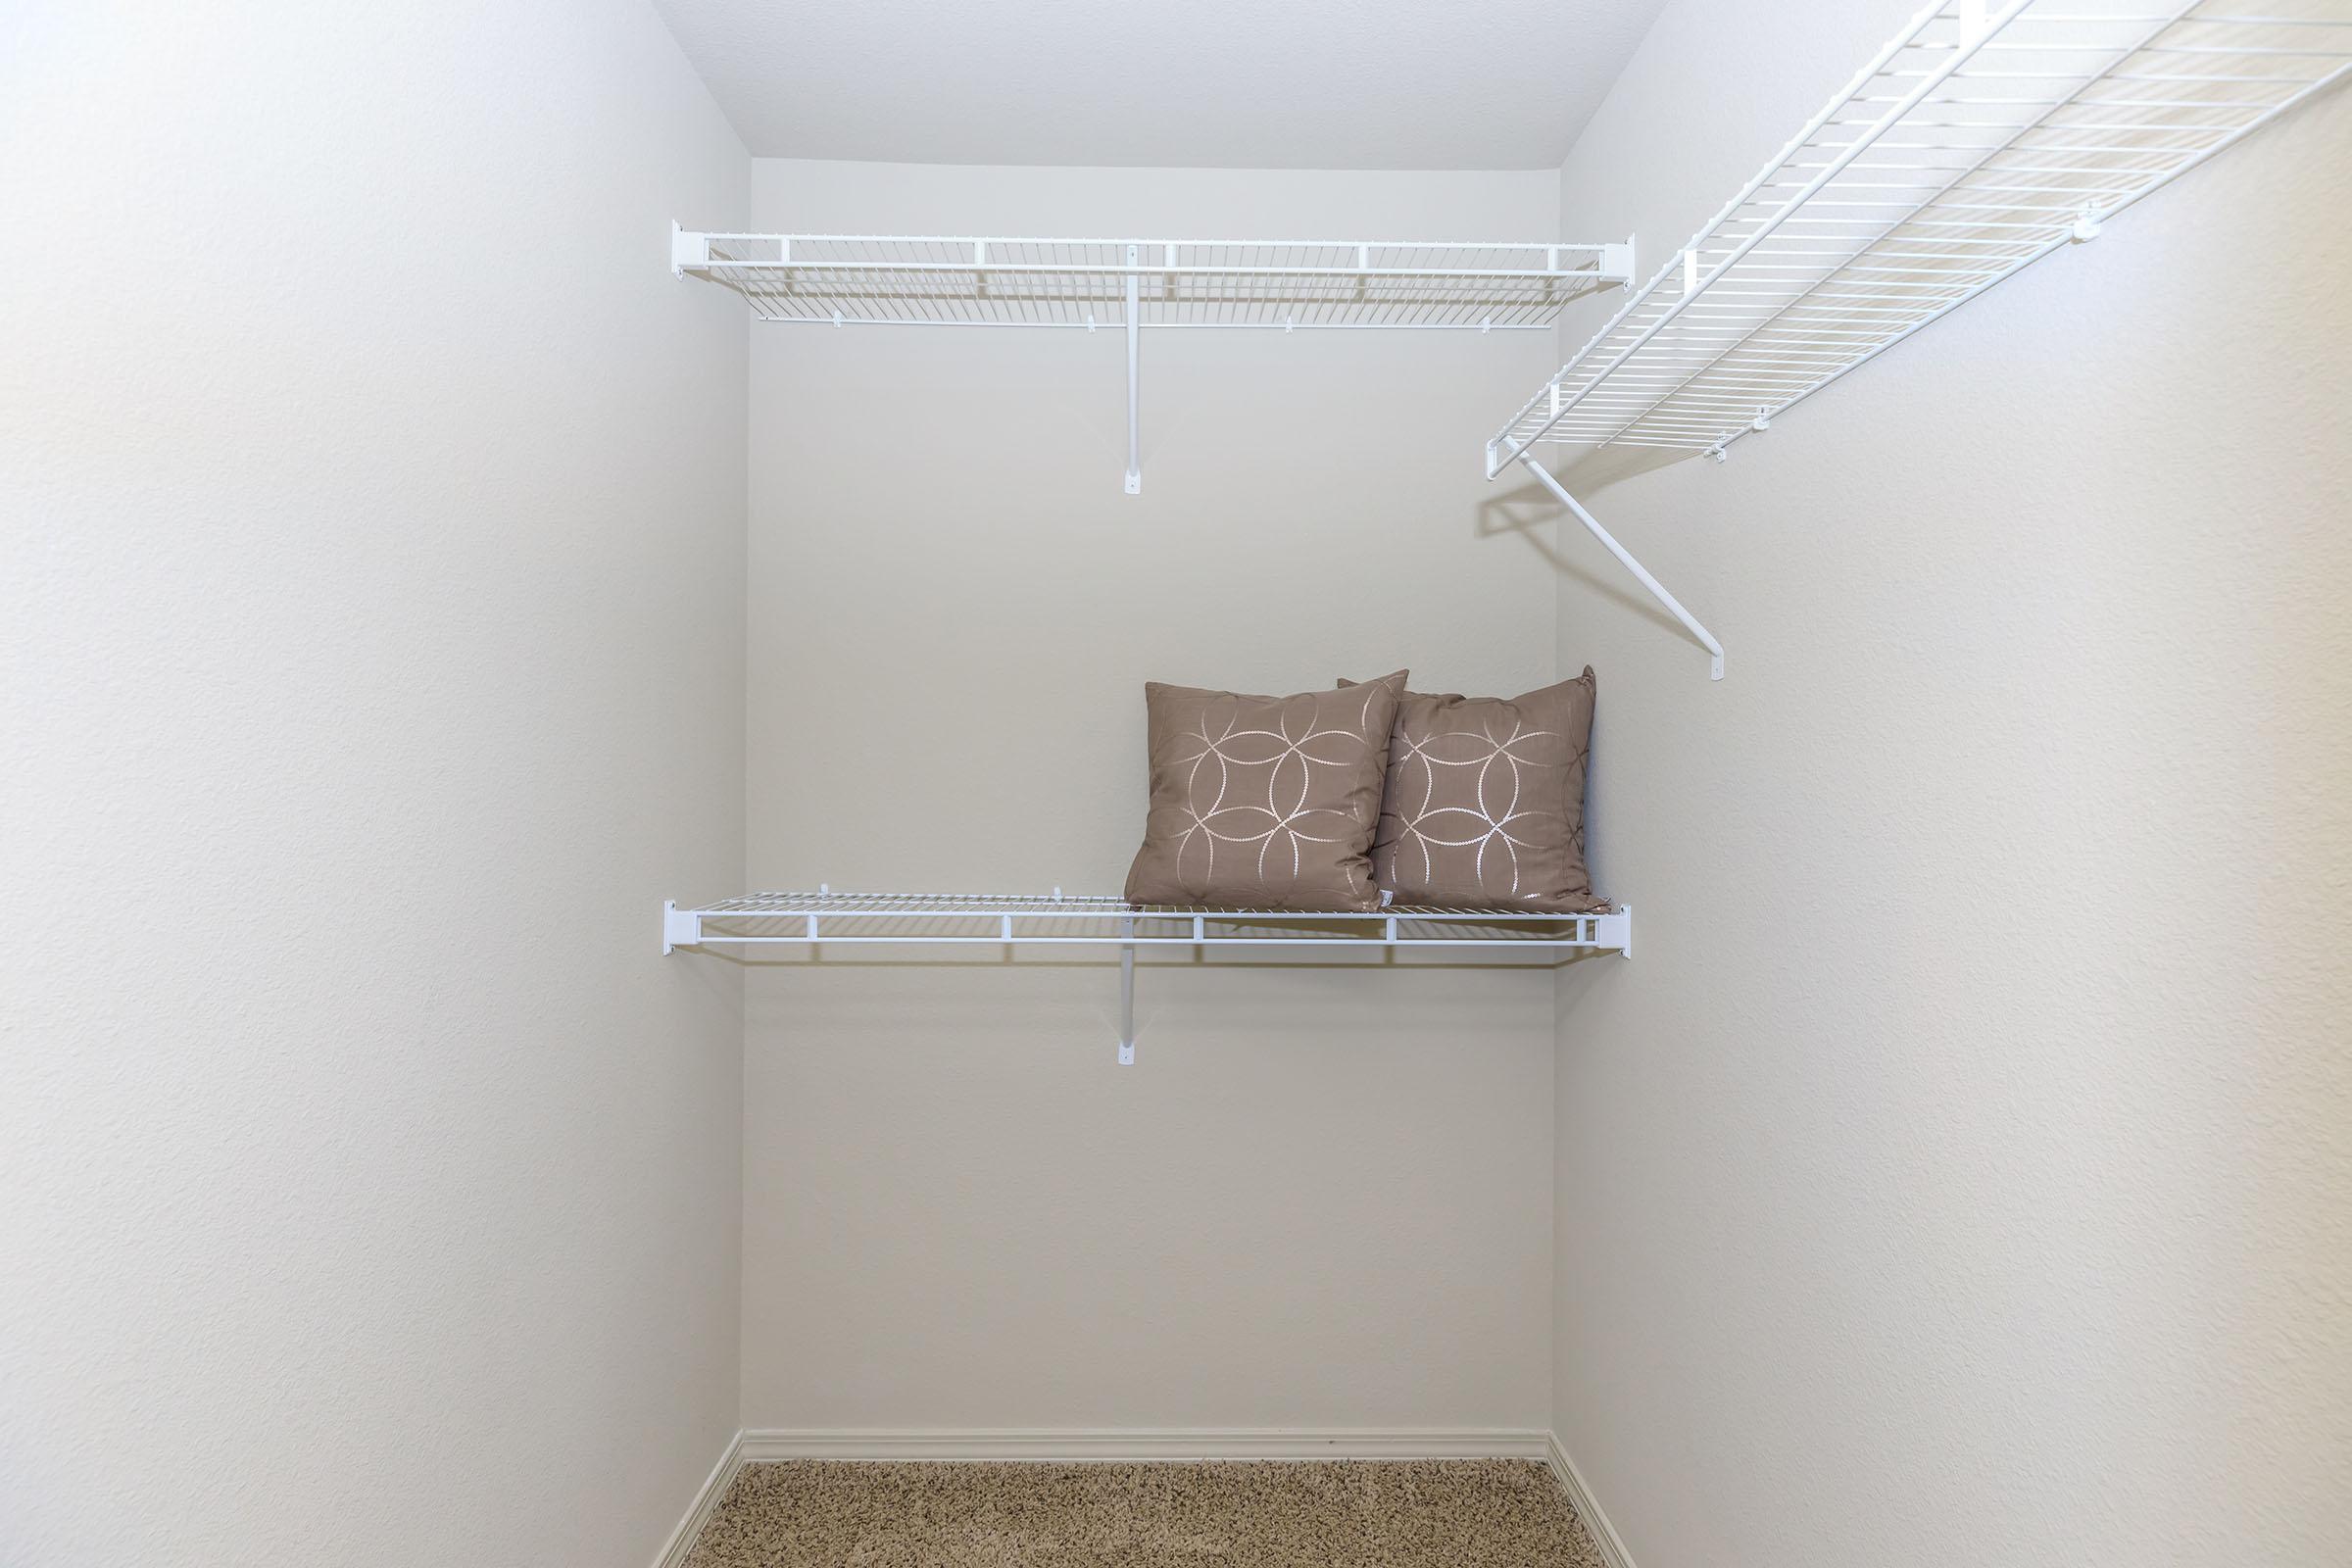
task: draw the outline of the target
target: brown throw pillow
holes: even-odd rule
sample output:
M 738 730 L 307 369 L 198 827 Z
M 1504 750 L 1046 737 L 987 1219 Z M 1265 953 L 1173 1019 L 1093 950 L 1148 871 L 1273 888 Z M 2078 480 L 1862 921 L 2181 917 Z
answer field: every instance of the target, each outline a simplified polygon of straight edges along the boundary
M 1376 908 L 1381 900 L 1368 858 L 1379 816 L 1387 757 L 1406 671 L 1372 682 L 1288 697 L 1266 697 L 1147 683 L 1151 790 L 1146 835 L 1127 881 L 1125 895 L 1130 903 L 1342 911 Z
M 1606 910 L 1610 902 L 1593 894 L 1584 853 L 1584 805 L 1595 682 L 1589 665 L 1580 677 L 1508 700 L 1406 693 L 1399 702 L 1384 799 L 1372 855 L 1378 884 L 1401 904 L 1572 911 Z

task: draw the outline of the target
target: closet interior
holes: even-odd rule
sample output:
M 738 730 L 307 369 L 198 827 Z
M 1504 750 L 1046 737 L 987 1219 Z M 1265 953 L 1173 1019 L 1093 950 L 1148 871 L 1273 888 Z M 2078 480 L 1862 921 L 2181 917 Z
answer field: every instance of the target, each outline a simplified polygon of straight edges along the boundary
M 1289 5 L 525 0 L 376 7 L 32 0 L 0 29 L 0 833 L 17 897 L 0 1040 L 0 1563 L 551 1563 L 572 1568 L 1973 1568 L 1985 1563 L 2352 1563 L 2351 869 L 2352 0 L 1297 0 Z

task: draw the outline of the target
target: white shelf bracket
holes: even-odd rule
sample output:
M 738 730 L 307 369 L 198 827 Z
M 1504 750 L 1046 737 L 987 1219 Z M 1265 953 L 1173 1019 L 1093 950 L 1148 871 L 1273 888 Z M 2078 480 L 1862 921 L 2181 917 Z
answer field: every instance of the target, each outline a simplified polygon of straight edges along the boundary
M 1136 495 L 1141 491 L 1139 385 L 1140 328 L 1140 279 L 1136 270 L 1140 249 L 1131 243 L 1126 249 L 1127 273 L 1125 283 L 1128 461 L 1124 483 L 1125 494 Z M 1132 1060 L 1132 1045 L 1123 1046 L 1122 1061 Z
M 1630 906 L 1620 906 L 1612 911 L 1594 917 L 1595 938 L 1598 948 L 1616 950 L 1623 957 L 1631 958 L 1633 950 L 1632 927 L 1632 910 Z
M 1603 278 L 1631 287 L 1637 280 L 1637 236 L 1630 236 L 1623 244 L 1606 244 L 1601 247 L 1598 270 Z
M 1723 679 L 1725 660 L 1722 644 L 1541 465 L 1523 449 L 1508 447 L 1511 456 L 1533 473 L 1661 605 L 1711 654 L 1711 680 Z
M 1122 945 L 1120 951 L 1120 1007 L 1118 1060 L 1120 1065 L 1133 1065 L 1135 1057 L 1134 997 L 1135 981 L 1135 947 L 1131 941 Z M 1134 921 L 1129 919 L 1121 922 L 1121 935 L 1131 938 L 1134 934 Z
M 673 220 L 670 226 L 671 262 L 673 276 L 682 278 L 689 268 L 706 268 L 710 263 L 710 236 L 705 232 L 686 231 Z
M 702 940 L 701 915 L 695 911 L 680 911 L 673 901 L 664 901 L 662 916 L 662 954 L 668 956 L 677 946 L 699 946 Z

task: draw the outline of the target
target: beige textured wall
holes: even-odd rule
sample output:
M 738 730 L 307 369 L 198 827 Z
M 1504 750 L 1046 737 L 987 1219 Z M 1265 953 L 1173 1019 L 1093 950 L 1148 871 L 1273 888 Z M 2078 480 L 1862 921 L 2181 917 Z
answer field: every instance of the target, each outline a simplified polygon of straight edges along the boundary
M 1140 1064 L 1114 1064 L 1115 968 L 1076 954 L 1017 964 L 873 964 L 847 951 L 751 976 L 746 1082 L 745 1423 L 753 1427 L 1541 1426 L 1547 1405 L 1551 977 L 1546 973 L 1152 965 L 1139 979 Z M 1532 541 L 1488 503 L 1477 460 L 1484 420 L 1544 372 L 1548 335 L 1159 333 L 1145 340 L 1145 494 L 1123 496 L 1123 345 L 1114 333 L 770 326 L 753 336 L 749 875 L 757 886 L 1116 891 L 1141 831 L 1145 678 L 1282 691 L 1406 664 L 1442 688 L 1514 691 L 1551 674 L 1553 590 Z M 753 215 L 760 225 L 842 232 L 1488 239 L 1552 231 L 1551 176 L 956 169 L 757 162 Z
M 1593 580 L 1562 580 L 1561 660 L 1601 669 L 1592 841 L 1602 882 L 1640 908 L 1640 956 L 1572 971 L 1560 986 L 1556 1427 L 1643 1568 L 2254 1563 L 2318 1568 L 2352 1560 L 2352 984 L 2345 961 L 2352 870 L 2352 513 L 2344 410 L 2352 399 L 2352 309 L 2344 289 L 2352 97 L 2342 94 L 2241 147 L 1740 444 L 1724 467 L 1694 462 L 1590 490 L 1592 506 L 1727 643 L 1729 678 L 1710 686 L 1703 656 L 1634 604 L 1596 547 L 1568 547 Z M 1639 229 L 1650 264 L 1664 260 L 1904 18 L 1914 0 L 1788 9 L 1687 0 L 1671 8 L 1565 168 L 1561 210 Z
M 730 971 L 661 958 L 655 917 L 665 893 L 731 881 L 740 868 L 745 330 L 740 303 L 667 275 L 666 220 L 740 217 L 749 160 L 642 0 L 503 0 L 469 7 L 34 3 L 0 27 L 0 1560 L 12 1564 L 648 1564 L 735 1428 L 741 991 Z

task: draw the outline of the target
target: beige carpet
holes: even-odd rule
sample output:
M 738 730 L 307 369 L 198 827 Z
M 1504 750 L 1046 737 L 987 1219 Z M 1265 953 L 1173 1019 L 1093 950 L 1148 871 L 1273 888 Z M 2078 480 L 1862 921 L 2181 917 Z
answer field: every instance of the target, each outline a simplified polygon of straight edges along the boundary
M 687 1568 L 1601 1568 L 1602 1558 L 1547 1469 L 1532 1460 L 1099 1463 L 779 1462 L 745 1466 L 687 1559 Z

